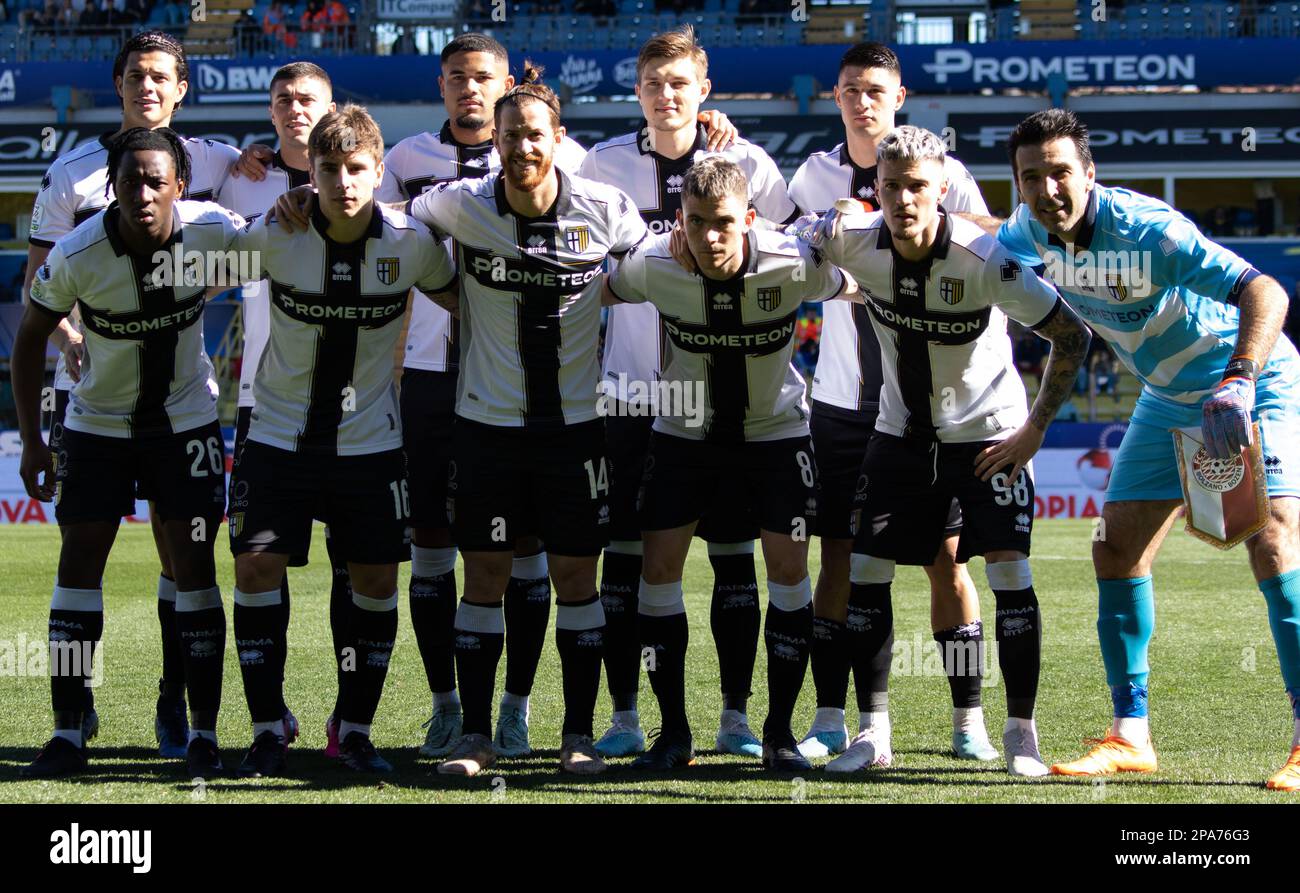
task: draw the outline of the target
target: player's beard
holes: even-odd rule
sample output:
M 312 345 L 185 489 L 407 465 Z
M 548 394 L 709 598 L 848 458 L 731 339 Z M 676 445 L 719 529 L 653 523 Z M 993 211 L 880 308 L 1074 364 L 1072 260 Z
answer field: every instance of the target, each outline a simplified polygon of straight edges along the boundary
M 457 127 L 467 130 L 482 130 L 487 124 L 487 118 L 472 113 L 456 118 L 455 122 Z
M 503 171 L 508 183 L 511 187 L 520 191 L 531 191 L 537 188 L 550 174 L 553 164 L 553 160 L 550 156 L 544 157 L 533 156 L 528 159 L 537 163 L 531 172 L 522 175 L 516 170 L 514 162 L 516 156 L 512 156 L 511 161 L 503 165 Z

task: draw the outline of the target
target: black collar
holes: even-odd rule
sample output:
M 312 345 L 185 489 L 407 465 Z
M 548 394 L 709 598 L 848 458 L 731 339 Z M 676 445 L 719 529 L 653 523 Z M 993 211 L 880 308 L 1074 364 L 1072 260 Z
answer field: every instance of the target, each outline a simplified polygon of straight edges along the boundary
M 852 160 L 847 142 L 840 144 L 839 153 L 839 162 L 841 166 L 848 166 L 852 168 L 856 171 L 867 173 L 875 170 L 876 164 L 866 168 L 862 167 Z
M 288 165 L 285 161 L 280 151 L 277 149 L 271 161 L 270 166 L 284 171 L 289 179 L 291 187 L 295 187 L 309 184 L 310 180 L 310 172 L 306 170 L 299 170 Z
M 312 214 L 312 223 L 317 232 L 326 242 L 336 244 L 346 244 L 337 242 L 327 235 L 329 221 L 322 212 L 320 208 L 319 195 L 313 203 Z M 381 238 L 383 234 L 383 221 L 382 212 L 378 203 L 374 202 L 372 206 L 372 213 L 370 221 L 362 239 Z
M 667 161 L 680 160 L 678 159 L 669 159 L 651 148 L 650 124 L 643 118 L 642 126 L 638 132 L 637 147 L 640 155 L 653 155 Z M 703 123 L 697 123 L 695 143 L 682 158 L 690 159 L 698 151 L 706 151 L 708 144 L 707 131 Z
M 939 211 L 940 222 L 936 238 L 928 258 L 920 263 L 924 263 L 936 259 L 946 259 L 948 255 L 952 237 L 952 223 L 947 211 L 940 206 Z M 888 249 L 896 256 L 905 263 L 918 263 L 913 261 L 909 261 L 898 254 L 893 242 L 891 234 L 882 215 L 876 247 L 880 249 Z
M 1094 181 L 1094 186 L 1090 191 L 1084 217 L 1080 224 L 1074 244 L 1076 250 L 1089 250 L 1094 236 L 1099 203 L 1099 186 Z M 1065 250 L 1066 246 L 1065 242 L 1057 236 L 1048 232 L 1048 245 Z
M 103 225 L 107 238 L 117 257 L 121 257 L 125 255 L 135 255 L 122 239 L 118 229 L 120 210 L 119 203 L 115 199 L 104 212 Z M 166 241 L 155 250 L 167 251 L 176 243 L 183 241 L 182 234 L 182 226 L 179 212 L 173 205 L 172 218 L 172 234 Z
M 556 199 L 550 208 L 537 217 L 527 217 L 516 212 L 510 207 L 505 192 L 504 171 L 498 171 L 494 176 L 493 190 L 498 214 L 502 216 L 510 214 L 524 220 L 555 220 L 569 213 L 572 207 L 571 196 L 572 187 L 568 177 L 557 165 L 552 167 L 558 178 L 559 185 Z
M 452 145 L 464 148 L 477 149 L 486 147 L 490 148 L 492 145 L 491 139 L 477 144 L 469 144 L 463 143 L 456 139 L 452 131 L 450 119 L 447 119 L 443 124 L 438 134 L 440 141 L 446 145 Z

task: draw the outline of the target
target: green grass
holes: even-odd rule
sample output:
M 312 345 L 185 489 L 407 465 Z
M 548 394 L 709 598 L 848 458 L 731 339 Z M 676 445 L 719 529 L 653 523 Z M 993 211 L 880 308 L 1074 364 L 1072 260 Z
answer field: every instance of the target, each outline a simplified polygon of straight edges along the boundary
M 840 782 L 815 770 L 800 782 L 766 777 L 755 761 L 703 752 L 698 766 L 670 777 L 640 777 L 619 765 L 594 781 L 562 776 L 556 767 L 561 705 L 558 658 L 549 635 L 532 702 L 532 744 L 542 749 L 529 759 L 502 762 L 484 778 L 445 780 L 415 755 L 430 701 L 403 596 L 400 636 L 374 731 L 374 742 L 398 769 L 389 782 L 378 783 L 349 776 L 319 755 L 335 688 L 327 618 L 328 570 L 318 529 L 311 567 L 292 572 L 293 611 L 286 695 L 305 732 L 289 756 L 293 778 L 270 780 L 213 779 L 197 794 L 178 761 L 161 760 L 153 747 L 152 720 L 160 656 L 154 592 L 157 568 L 148 527 L 136 524 L 121 532 L 106 574 L 105 678 L 96 693 L 103 729 L 91 746 L 92 774 L 74 782 L 23 782 L 16 774 L 49 734 L 48 678 L 0 676 L 0 802 L 184 802 L 201 795 L 211 802 L 620 802 L 984 802 L 1286 802 L 1294 799 L 1264 791 L 1260 782 L 1285 760 L 1292 725 L 1264 608 L 1241 549 L 1224 556 L 1175 531 L 1157 564 L 1157 632 L 1152 646 L 1153 726 L 1162 770 L 1155 776 L 1110 780 L 1103 786 L 1059 779 L 1031 782 L 1008 778 L 1001 763 L 974 765 L 949 758 L 950 702 L 942 676 L 895 673 L 890 687 L 896 767 Z M 1095 586 L 1089 559 L 1090 524 L 1085 521 L 1046 521 L 1036 525 L 1034 573 L 1046 627 L 1038 719 L 1044 756 L 1049 762 L 1078 755 L 1082 739 L 1104 731 L 1110 707 L 1095 634 Z M 59 538 L 54 527 L 5 526 L 0 541 L 4 610 L 0 615 L 0 642 L 42 640 Z M 711 747 L 720 707 L 715 653 L 707 622 L 712 572 L 698 543 L 687 566 L 686 587 L 692 630 L 688 702 L 699 748 Z M 922 572 L 905 567 L 894 584 L 896 642 L 930 650 L 927 592 Z M 233 645 L 228 642 L 221 733 L 228 769 L 237 764 L 251 736 Z M 1004 691 L 999 681 L 985 688 L 986 721 L 996 745 L 1004 718 Z M 749 716 L 756 729 L 767 711 L 762 646 Z M 993 602 L 979 560 L 972 564 L 987 629 L 992 629 Z M 810 674 L 796 713 L 796 734 L 803 734 L 815 706 Z M 218 557 L 229 618 L 233 565 L 223 548 Z M 648 728 L 658 718 L 653 696 L 642 682 L 642 716 Z M 597 734 L 610 710 L 604 692 L 597 707 Z

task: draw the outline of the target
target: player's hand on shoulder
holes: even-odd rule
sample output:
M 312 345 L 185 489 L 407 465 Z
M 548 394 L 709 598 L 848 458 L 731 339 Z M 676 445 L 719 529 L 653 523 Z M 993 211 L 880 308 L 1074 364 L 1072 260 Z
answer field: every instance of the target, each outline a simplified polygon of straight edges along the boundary
M 698 115 L 698 120 L 706 125 L 707 150 L 713 152 L 723 151 L 733 145 L 739 134 L 737 129 L 725 114 L 717 110 L 700 111 Z
M 975 474 L 983 481 L 988 481 L 997 473 L 1010 467 L 1008 474 L 1008 480 L 1013 482 L 1017 480 L 1021 472 L 1041 447 L 1045 436 L 1045 431 L 1039 429 L 1032 423 L 1027 421 L 1008 438 L 992 445 L 980 452 L 975 461 Z
M 699 275 L 699 270 L 693 255 L 691 254 L 688 242 L 683 228 L 679 225 L 674 225 L 669 235 L 669 249 L 674 260 L 687 271 L 695 275 Z
M 55 472 L 52 453 L 39 434 L 30 441 L 24 441 L 20 463 L 20 475 L 27 493 L 32 498 L 45 503 L 53 499 L 55 490 L 54 483 Z
M 265 170 L 274 156 L 273 149 L 263 144 L 251 144 L 242 150 L 238 159 L 231 167 L 231 175 L 235 177 L 244 176 L 254 182 L 258 182 L 266 178 Z
M 268 216 L 268 223 L 278 221 L 282 227 L 291 232 L 307 229 L 314 204 L 316 193 L 312 186 L 300 186 L 289 190 L 278 198 Z
M 66 339 L 60 349 L 64 360 L 67 373 L 74 383 L 81 381 L 81 366 L 84 353 L 84 335 L 73 326 L 69 325 L 66 331 Z

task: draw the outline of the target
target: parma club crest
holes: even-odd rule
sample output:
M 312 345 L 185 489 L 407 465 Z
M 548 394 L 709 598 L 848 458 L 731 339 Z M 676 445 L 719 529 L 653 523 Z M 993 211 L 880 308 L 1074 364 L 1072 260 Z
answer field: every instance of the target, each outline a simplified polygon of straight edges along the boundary
M 399 279 L 400 259 L 396 257 L 381 257 L 376 260 L 376 271 L 377 277 L 382 284 L 387 285 L 392 285 Z
M 772 311 L 778 308 L 781 303 L 781 288 L 779 287 L 758 288 L 756 292 L 757 303 L 760 309 L 766 312 Z
M 949 305 L 955 305 L 961 302 L 964 296 L 964 282 L 962 279 L 947 277 L 941 277 L 939 293 L 942 300 Z
M 583 254 L 587 249 L 590 241 L 589 228 L 586 225 L 567 228 L 565 232 L 566 243 L 570 251 L 576 254 Z

